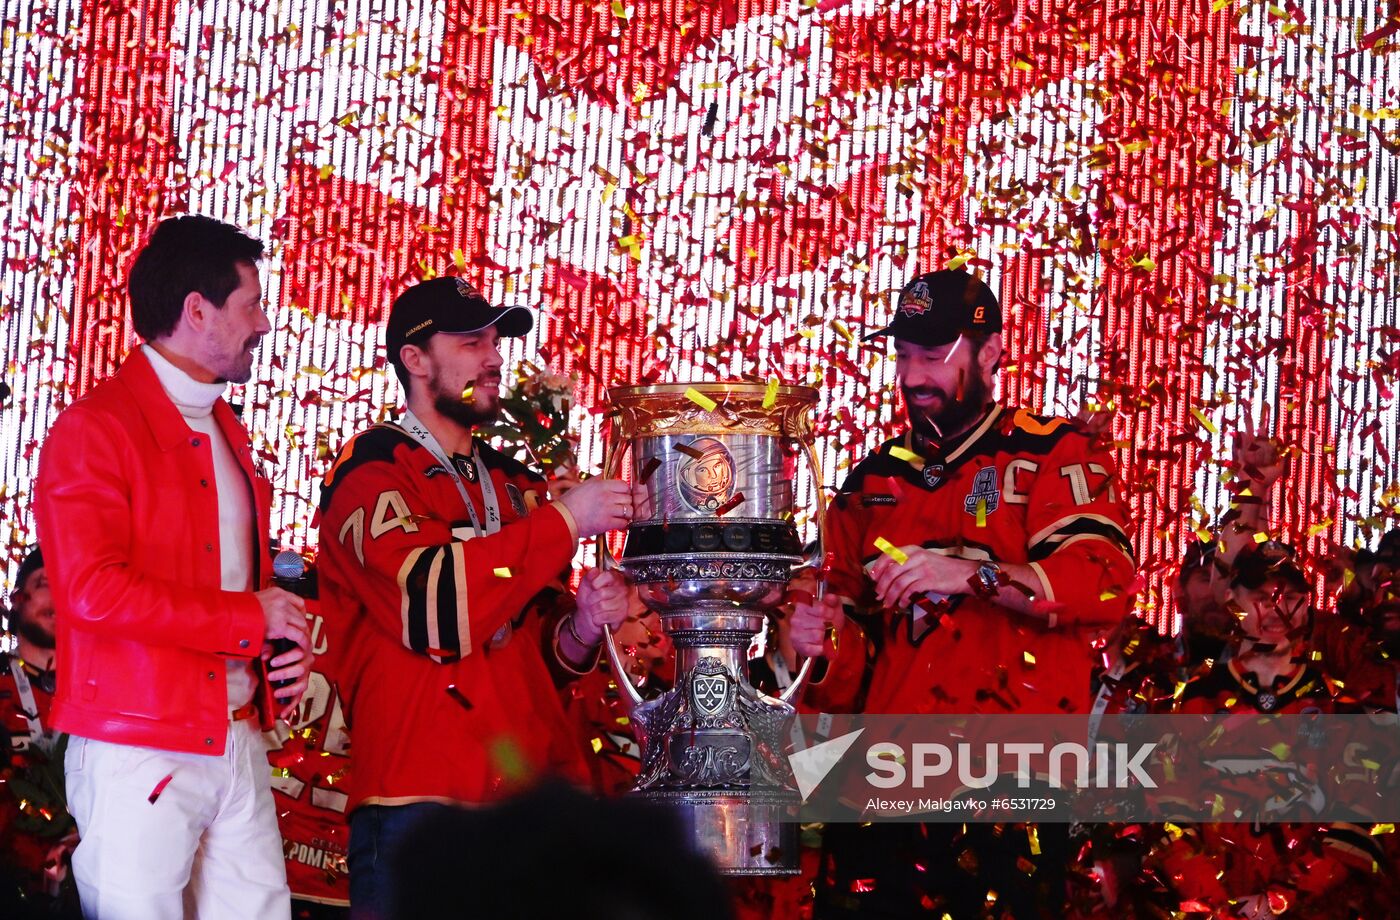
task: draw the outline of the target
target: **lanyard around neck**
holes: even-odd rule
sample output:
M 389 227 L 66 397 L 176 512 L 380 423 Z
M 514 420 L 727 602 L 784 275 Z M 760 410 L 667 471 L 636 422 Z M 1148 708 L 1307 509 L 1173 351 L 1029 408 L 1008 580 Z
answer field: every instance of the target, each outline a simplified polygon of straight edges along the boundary
M 412 412 L 408 411 L 399 427 L 431 453 L 452 478 L 466 506 L 473 528 L 478 536 L 493 534 L 499 531 L 502 525 L 499 501 L 489 470 L 482 461 L 479 446 L 473 438 L 472 462 L 475 466 L 481 490 L 486 519 L 484 529 L 465 484 L 454 462 L 448 456 L 434 435 Z
M 16 685 L 21 706 L 28 726 L 30 743 L 36 745 L 42 745 L 45 734 L 30 679 L 19 658 L 12 656 L 10 660 L 10 670 Z

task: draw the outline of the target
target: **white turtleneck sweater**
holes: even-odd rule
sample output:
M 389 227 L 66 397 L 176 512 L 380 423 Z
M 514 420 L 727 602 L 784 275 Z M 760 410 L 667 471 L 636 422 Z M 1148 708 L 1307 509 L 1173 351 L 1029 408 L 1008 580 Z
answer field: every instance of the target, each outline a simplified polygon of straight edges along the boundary
M 195 380 L 146 343 L 142 347 L 162 386 L 191 429 L 207 436 L 212 452 L 219 517 L 219 538 L 222 590 L 248 592 L 253 589 L 254 519 L 249 482 L 212 414 L 213 408 L 226 389 L 225 383 L 203 383 Z M 257 681 L 251 660 L 231 657 L 226 660 L 229 707 L 231 711 L 250 703 L 256 691 Z

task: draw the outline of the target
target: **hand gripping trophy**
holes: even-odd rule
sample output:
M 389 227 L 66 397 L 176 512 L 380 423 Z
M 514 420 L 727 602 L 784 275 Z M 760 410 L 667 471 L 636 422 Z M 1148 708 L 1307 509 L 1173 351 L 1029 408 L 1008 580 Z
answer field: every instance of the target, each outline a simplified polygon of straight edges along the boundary
M 621 560 L 613 560 L 600 540 L 604 563 L 619 566 L 662 621 L 677 654 L 675 688 L 645 701 L 625 678 L 618 680 L 629 696 L 643 757 L 634 793 L 675 807 L 722 871 L 734 875 L 779 875 L 796 873 L 797 827 L 792 813 L 801 801 L 784 750 L 795 711 L 792 701 L 806 682 L 810 660 L 780 699 L 755 691 L 747 678 L 747 652 L 797 569 L 819 564 L 821 549 L 804 558 L 794 515 L 794 479 L 798 456 L 804 456 L 819 487 L 811 415 L 818 399 L 815 389 L 737 382 L 611 388 L 606 475 L 615 476 L 630 453 L 634 481 L 645 485 L 648 503 L 628 528 Z M 609 635 L 606 645 L 615 674 L 626 675 Z M 816 515 L 820 532 L 826 510 L 818 487 Z

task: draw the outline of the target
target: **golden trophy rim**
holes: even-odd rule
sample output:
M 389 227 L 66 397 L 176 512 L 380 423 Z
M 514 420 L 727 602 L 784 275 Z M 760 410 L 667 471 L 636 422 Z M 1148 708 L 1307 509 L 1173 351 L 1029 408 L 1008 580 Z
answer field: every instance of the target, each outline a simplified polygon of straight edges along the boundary
M 770 384 L 765 382 L 737 380 L 733 381 L 681 382 L 673 383 L 615 386 L 607 389 L 607 400 L 612 403 L 631 398 L 654 396 L 671 396 L 682 397 L 691 389 L 707 396 L 738 394 L 748 396 L 767 396 Z M 814 387 L 798 384 L 780 384 L 775 391 L 776 396 L 788 398 L 794 397 L 815 402 L 819 399 L 819 391 Z

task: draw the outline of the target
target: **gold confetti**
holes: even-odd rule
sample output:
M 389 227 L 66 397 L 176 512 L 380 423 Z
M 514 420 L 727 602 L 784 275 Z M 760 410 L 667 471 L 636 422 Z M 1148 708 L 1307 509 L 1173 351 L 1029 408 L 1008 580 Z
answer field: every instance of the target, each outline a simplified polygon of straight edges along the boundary
M 684 396 L 695 404 L 708 412 L 714 411 L 717 405 L 714 400 L 692 387 L 686 389 Z
M 877 537 L 874 544 L 880 551 L 900 565 L 905 564 L 908 560 L 907 554 L 884 538 L 882 537 Z
M 890 455 L 898 459 L 914 464 L 922 465 L 923 461 L 922 457 L 912 451 L 900 446 L 895 446 L 890 449 Z
M 497 567 L 493 569 L 493 573 L 496 577 L 503 578 L 512 578 L 511 570 L 507 567 Z
M 770 378 L 768 382 L 762 404 L 763 408 L 767 409 L 771 408 L 775 405 L 779 384 L 777 378 Z

